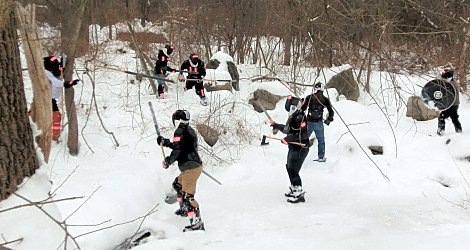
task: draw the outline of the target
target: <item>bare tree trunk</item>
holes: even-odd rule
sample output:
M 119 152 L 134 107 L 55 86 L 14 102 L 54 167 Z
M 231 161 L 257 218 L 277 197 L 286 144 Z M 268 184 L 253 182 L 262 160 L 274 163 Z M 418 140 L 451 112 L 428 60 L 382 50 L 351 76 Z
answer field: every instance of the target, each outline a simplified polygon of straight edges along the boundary
M 0 3 L 0 37 L 2 37 L 0 44 L 0 200 L 6 199 L 11 194 L 16 191 L 17 185 L 21 183 L 25 177 L 31 176 L 39 166 L 33 142 L 33 137 L 30 123 L 28 118 L 26 101 L 20 63 L 20 57 L 17 40 L 15 16 L 14 13 L 14 2 L 11 0 L 2 0 Z
M 133 29 L 131 24 L 128 21 L 127 24 L 132 41 L 132 44 L 133 42 L 136 53 L 136 55 L 139 59 L 143 68 L 145 74 L 149 75 L 153 75 L 148 68 L 144 55 L 141 50 L 137 42 L 135 37 L 135 33 Z M 149 78 L 151 89 L 152 87 L 152 94 L 156 94 L 157 92 L 157 88 L 154 80 L 150 78 Z
M 81 25 L 84 14 L 85 6 L 88 0 L 73 0 L 70 6 L 63 6 L 66 11 L 62 16 L 61 39 L 61 46 L 66 56 L 66 63 L 64 71 L 64 79 L 68 81 L 72 80 L 73 72 L 73 67 L 76 55 L 76 49 Z M 79 153 L 78 132 L 78 124 L 74 96 L 74 91 L 73 86 L 69 88 L 65 89 L 65 103 L 67 112 L 68 126 L 68 137 L 67 146 L 71 155 L 76 155 Z
M 142 27 L 146 27 L 146 21 L 148 21 L 148 19 L 150 8 L 150 4 L 151 4 L 150 0 L 139 0 L 141 1 L 140 5 L 141 9 L 140 8 L 141 20 L 141 25 Z
M 459 72 L 459 79 L 460 87 L 463 91 L 467 91 L 467 67 L 466 69 L 467 52 L 469 44 L 470 29 L 469 24 L 463 31 L 465 32 L 464 37 L 464 39 L 462 51 L 460 54 L 459 63 L 460 67 Z
M 35 5 L 29 5 L 25 8 L 18 3 L 16 7 L 20 30 L 22 35 L 23 47 L 28 67 L 29 75 L 31 79 L 33 90 L 33 102 L 31 106 L 31 116 L 33 121 L 37 124 L 38 128 L 42 133 L 38 136 L 37 141 L 44 154 L 44 159 L 47 163 L 48 161 L 51 148 L 52 130 L 51 124 L 52 120 L 51 91 L 51 86 L 46 77 L 42 61 L 40 40 L 37 31 L 35 15 Z
M 292 37 L 290 31 L 288 31 L 288 33 L 285 39 L 284 40 L 284 56 L 283 65 L 288 66 L 291 64 L 291 55 L 292 41 Z

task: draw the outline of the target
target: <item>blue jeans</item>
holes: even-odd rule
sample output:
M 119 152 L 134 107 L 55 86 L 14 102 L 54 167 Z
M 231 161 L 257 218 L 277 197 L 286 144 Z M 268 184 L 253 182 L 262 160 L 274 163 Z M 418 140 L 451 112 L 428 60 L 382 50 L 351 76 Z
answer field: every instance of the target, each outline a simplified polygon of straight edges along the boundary
M 324 130 L 324 126 L 322 121 L 317 121 L 319 122 L 308 122 L 307 127 L 307 131 L 309 138 L 313 131 L 315 134 L 315 136 L 318 141 L 318 159 L 324 158 L 325 156 L 325 143 Z

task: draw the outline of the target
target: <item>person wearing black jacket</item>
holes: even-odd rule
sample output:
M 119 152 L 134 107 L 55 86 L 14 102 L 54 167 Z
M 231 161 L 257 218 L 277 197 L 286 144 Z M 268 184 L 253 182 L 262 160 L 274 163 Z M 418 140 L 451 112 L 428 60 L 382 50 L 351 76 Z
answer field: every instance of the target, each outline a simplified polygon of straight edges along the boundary
M 172 53 L 176 46 L 172 45 L 165 45 L 164 49 L 160 49 L 157 58 L 154 69 L 154 75 L 160 78 L 164 79 L 166 76 L 167 72 L 175 72 L 177 71 L 169 66 L 168 65 L 168 61 L 169 57 Z M 157 79 L 158 87 L 158 93 L 157 97 L 160 99 L 164 99 L 164 81 L 159 79 Z
M 273 128 L 273 132 L 280 131 L 288 135 L 282 139 L 281 142 L 288 145 L 288 151 L 286 168 L 290 182 L 289 192 L 285 193 L 285 196 L 288 197 L 288 202 L 292 203 L 305 202 L 304 194 L 306 193 L 302 189 L 302 181 L 299 173 L 302 167 L 302 165 L 309 151 L 309 142 L 307 130 L 307 126 L 304 113 L 300 108 L 301 102 L 296 106 L 294 105 L 290 105 L 289 117 L 285 125 L 273 122 L 271 125 Z
M 448 66 L 442 70 L 441 77 L 451 83 L 454 87 L 456 91 L 456 95 L 455 100 L 451 107 L 441 112 L 440 113 L 438 119 L 438 124 L 437 135 L 443 135 L 445 131 L 445 119 L 450 117 L 455 129 L 456 133 L 462 133 L 462 126 L 459 120 L 458 110 L 460 102 L 459 93 L 460 93 L 458 84 L 454 79 L 454 71 L 452 67 Z
M 189 58 L 182 63 L 180 69 L 180 73 L 178 77 L 179 82 L 184 80 L 182 72 L 187 70 L 188 74 L 186 78 L 185 90 L 190 89 L 194 86 L 196 94 L 200 97 L 200 101 L 202 105 L 207 105 L 207 100 L 205 95 L 205 91 L 203 85 L 203 79 L 206 75 L 206 70 L 204 62 L 200 59 L 198 54 L 192 53 Z
M 308 136 L 309 138 L 313 131 L 318 141 L 318 162 L 326 162 L 325 153 L 325 146 L 324 127 L 323 123 L 329 125 L 333 120 L 334 112 L 331 103 L 329 99 L 323 95 L 324 88 L 322 82 L 317 82 L 314 86 L 314 93 L 307 96 L 304 101 L 301 108 L 305 112 L 308 108 L 307 117 L 307 123 Z M 325 108 L 328 110 L 328 116 L 323 122 L 323 112 Z
M 177 160 L 180 174 L 173 183 L 173 187 L 177 192 L 178 197 L 177 199 L 180 204 L 180 208 L 175 213 L 182 216 L 188 216 L 190 220 L 190 225 L 186 226 L 182 231 L 205 230 L 200 214 L 199 204 L 195 199 L 197 181 L 202 172 L 202 161 L 198 153 L 198 141 L 196 131 L 189 125 L 190 113 L 186 110 L 176 110 L 172 117 L 172 121 L 176 128 L 172 142 L 168 139 L 161 136 L 157 138 L 157 143 L 172 149 L 171 154 L 165 158 L 161 165 L 166 169 Z

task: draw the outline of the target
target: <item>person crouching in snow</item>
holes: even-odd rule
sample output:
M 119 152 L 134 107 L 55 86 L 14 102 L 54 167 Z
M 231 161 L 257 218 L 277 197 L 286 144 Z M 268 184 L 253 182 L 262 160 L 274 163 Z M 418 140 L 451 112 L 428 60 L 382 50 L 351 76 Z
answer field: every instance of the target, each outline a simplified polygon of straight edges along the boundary
M 307 130 L 307 124 L 304 113 L 300 108 L 302 103 L 299 99 L 297 104 L 287 105 L 285 106 L 289 106 L 289 116 L 286 125 L 280 124 L 274 122 L 270 125 L 273 127 L 273 133 L 276 134 L 278 130 L 288 135 L 280 141 L 283 143 L 288 145 L 288 151 L 286 168 L 290 182 L 289 192 L 285 193 L 285 196 L 288 197 L 288 202 L 292 203 L 305 202 L 304 194 L 306 193 L 302 189 L 302 181 L 299 173 L 302 167 L 302 165 L 309 152 L 309 140 Z M 289 97 L 287 102 L 290 102 Z
M 186 80 L 185 90 L 190 89 L 194 86 L 196 94 L 200 97 L 200 101 L 202 105 L 207 105 L 207 100 L 205 95 L 205 91 L 203 85 L 203 79 L 206 74 L 206 70 L 204 62 L 200 59 L 198 54 L 192 53 L 189 58 L 183 62 L 180 68 L 180 73 L 177 79 L 182 82 L 184 79 L 182 71 L 188 71 L 188 74 Z
M 176 110 L 172 117 L 173 124 L 176 128 L 172 142 L 168 139 L 161 136 L 157 138 L 157 143 L 172 149 L 171 154 L 162 161 L 163 168 L 167 169 L 172 164 L 177 160 L 180 174 L 173 183 L 173 187 L 177 192 L 178 197 L 177 199 L 181 207 L 175 213 L 178 215 L 189 217 L 190 225 L 186 226 L 182 231 L 205 230 L 204 225 L 201 219 L 199 205 L 195 198 L 196 188 L 197 182 L 202 172 L 202 161 L 198 153 L 198 142 L 197 135 L 194 129 L 189 125 L 190 115 L 187 110 Z
M 79 83 L 78 79 L 70 81 L 64 81 L 62 77 L 62 70 L 63 72 L 62 64 L 56 56 L 49 56 L 43 58 L 44 61 L 45 73 L 48 80 L 51 84 L 52 98 L 52 112 L 53 110 L 52 119 L 52 139 L 58 142 L 58 139 L 61 127 L 61 114 L 58 107 L 57 103 L 57 99 L 61 98 L 62 92 L 62 88 L 69 88 Z

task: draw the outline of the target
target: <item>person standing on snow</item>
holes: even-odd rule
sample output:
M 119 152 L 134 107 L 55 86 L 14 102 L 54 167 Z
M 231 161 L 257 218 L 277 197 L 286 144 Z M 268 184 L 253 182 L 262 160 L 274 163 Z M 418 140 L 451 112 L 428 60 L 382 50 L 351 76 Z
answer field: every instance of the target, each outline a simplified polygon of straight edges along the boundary
M 165 45 L 164 49 L 160 49 L 157 58 L 155 65 L 154 71 L 154 75 L 159 78 L 161 78 L 162 79 L 157 79 L 158 87 L 157 91 L 158 89 L 157 97 L 160 99 L 164 99 L 164 82 L 166 81 L 162 80 L 166 77 L 168 71 L 171 72 L 175 72 L 177 71 L 169 66 L 168 65 L 168 61 L 169 57 L 172 53 L 176 46 L 172 45 Z
M 161 136 L 157 138 L 157 143 L 172 149 L 171 154 L 165 158 L 161 165 L 166 169 L 177 160 L 178 166 L 181 173 L 173 182 L 173 187 L 177 193 L 177 197 L 180 207 L 174 214 L 189 217 L 190 225 L 186 226 L 182 231 L 205 230 L 204 225 L 201 219 L 199 205 L 195 198 L 197 181 L 202 172 L 202 161 L 198 153 L 198 142 L 197 135 L 193 128 L 189 125 L 190 115 L 187 110 L 176 110 L 172 117 L 173 124 L 176 128 L 172 142 L 168 139 Z
M 180 72 L 187 71 L 188 73 L 186 80 L 185 91 L 188 89 L 192 89 L 194 85 L 196 94 L 200 97 L 201 104 L 207 105 L 207 100 L 205 95 L 205 91 L 203 85 L 203 79 L 206 74 L 206 70 L 204 62 L 200 59 L 198 54 L 192 53 L 189 58 L 183 62 L 180 68 Z M 179 82 L 184 80 L 183 74 L 181 72 L 178 77 Z
M 304 101 L 301 108 L 304 111 L 306 111 L 308 107 L 307 118 L 308 123 L 307 127 L 308 133 L 309 138 L 313 131 L 318 141 L 318 162 L 326 162 L 325 153 L 325 146 L 324 127 L 323 123 L 329 125 L 333 120 L 334 112 L 331 103 L 329 99 L 323 95 L 324 87 L 323 83 L 317 82 L 314 86 L 314 93 L 307 96 Z M 328 116 L 323 122 L 323 113 L 325 107 L 328 111 Z
M 441 77 L 451 83 L 454 87 L 456 91 L 455 101 L 451 107 L 441 112 L 438 118 L 438 124 L 437 135 L 443 135 L 445 131 L 445 119 L 450 117 L 454 126 L 456 133 L 462 133 L 462 128 L 461 124 L 458 119 L 459 117 L 458 113 L 459 103 L 460 105 L 459 94 L 460 94 L 459 87 L 457 83 L 454 79 L 454 70 L 449 65 L 442 70 Z
M 299 173 L 302 167 L 302 165 L 309 151 L 309 142 L 304 112 L 300 109 L 301 103 L 299 101 L 297 105 L 289 105 L 289 117 L 285 125 L 273 122 L 271 125 L 273 128 L 273 133 L 277 133 L 278 130 L 288 135 L 280 141 L 288 146 L 288 151 L 286 168 L 290 182 L 289 192 L 285 193 L 288 202 L 293 203 L 305 202 L 304 194 L 306 193 L 302 189 L 302 181 Z
M 57 104 L 57 99 L 61 98 L 62 92 L 62 88 L 69 88 L 79 83 L 78 79 L 70 81 L 64 81 L 62 77 L 62 70 L 63 72 L 62 64 L 56 56 L 43 57 L 43 61 L 45 69 L 45 73 L 48 80 L 51 84 L 52 110 L 53 111 L 52 118 L 52 139 L 58 142 L 58 139 L 61 127 L 61 114 L 59 108 Z

